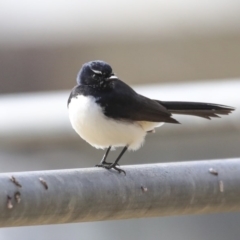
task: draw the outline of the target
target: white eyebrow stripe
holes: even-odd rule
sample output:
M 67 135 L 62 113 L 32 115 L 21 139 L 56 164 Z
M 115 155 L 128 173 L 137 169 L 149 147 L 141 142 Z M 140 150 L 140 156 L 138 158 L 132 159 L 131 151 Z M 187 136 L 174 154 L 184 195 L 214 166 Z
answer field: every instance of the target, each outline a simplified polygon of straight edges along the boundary
M 102 74 L 102 72 L 97 70 L 95 70 L 91 68 L 92 71 L 97 74 Z

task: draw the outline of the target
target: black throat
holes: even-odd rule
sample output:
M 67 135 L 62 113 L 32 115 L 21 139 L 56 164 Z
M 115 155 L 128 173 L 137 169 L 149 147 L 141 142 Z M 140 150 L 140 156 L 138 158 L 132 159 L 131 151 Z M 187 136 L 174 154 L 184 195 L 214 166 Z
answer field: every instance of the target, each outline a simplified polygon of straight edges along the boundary
M 111 80 L 101 80 L 96 84 L 82 85 L 78 85 L 73 88 L 68 99 L 67 106 L 70 104 L 72 98 L 76 98 L 78 95 L 89 96 L 93 96 L 97 101 L 102 96 L 108 93 L 112 90 L 112 87 L 113 85 Z

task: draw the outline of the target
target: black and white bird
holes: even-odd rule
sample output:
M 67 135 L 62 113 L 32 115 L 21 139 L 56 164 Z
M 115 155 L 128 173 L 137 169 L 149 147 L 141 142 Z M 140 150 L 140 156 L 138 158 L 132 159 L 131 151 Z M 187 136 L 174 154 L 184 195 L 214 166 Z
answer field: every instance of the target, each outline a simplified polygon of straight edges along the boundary
M 114 169 L 121 173 L 126 171 L 119 168 L 118 162 L 127 149 L 132 150 L 137 150 L 143 144 L 146 134 L 161 126 L 165 123 L 178 124 L 180 123 L 172 117 L 172 114 L 178 114 L 191 115 L 209 119 L 223 115 L 227 115 L 232 112 L 234 108 L 227 106 L 209 103 L 187 102 L 177 102 L 163 101 L 150 99 L 135 92 L 132 88 L 122 81 L 114 74 L 110 65 L 102 61 L 91 61 L 83 65 L 77 76 L 77 85 L 72 90 L 68 100 L 69 117 L 73 128 L 80 136 L 83 139 L 95 148 L 107 150 L 100 163 L 96 166 L 108 169 Z M 113 163 L 105 162 L 110 150 L 110 148 L 123 147 L 123 150 Z

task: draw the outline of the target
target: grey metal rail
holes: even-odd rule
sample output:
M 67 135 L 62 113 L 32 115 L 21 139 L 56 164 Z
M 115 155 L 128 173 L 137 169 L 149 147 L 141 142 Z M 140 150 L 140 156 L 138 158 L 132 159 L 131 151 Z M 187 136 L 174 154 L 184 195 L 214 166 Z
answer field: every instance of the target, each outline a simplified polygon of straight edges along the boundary
M 122 168 L 127 172 L 126 176 L 117 172 L 98 168 L 93 168 L 47 171 L 4 173 L 0 174 L 0 227 L 5 227 L 50 224 L 95 221 L 163 216 L 187 214 L 197 214 L 232 211 L 240 211 L 240 159 L 225 159 L 221 160 L 198 161 L 126 166 Z

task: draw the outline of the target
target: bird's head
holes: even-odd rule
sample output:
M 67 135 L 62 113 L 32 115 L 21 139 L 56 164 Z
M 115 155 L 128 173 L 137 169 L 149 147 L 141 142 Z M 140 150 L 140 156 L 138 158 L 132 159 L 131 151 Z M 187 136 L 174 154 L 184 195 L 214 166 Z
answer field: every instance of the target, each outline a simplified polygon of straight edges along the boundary
M 103 61 L 95 60 L 97 61 L 92 61 L 84 64 L 80 70 L 77 76 L 77 83 L 83 85 L 99 85 L 103 83 L 111 78 L 114 78 L 114 74 L 110 65 Z

